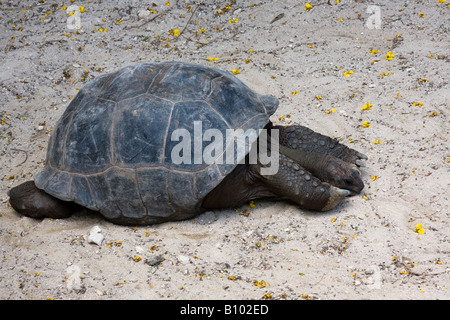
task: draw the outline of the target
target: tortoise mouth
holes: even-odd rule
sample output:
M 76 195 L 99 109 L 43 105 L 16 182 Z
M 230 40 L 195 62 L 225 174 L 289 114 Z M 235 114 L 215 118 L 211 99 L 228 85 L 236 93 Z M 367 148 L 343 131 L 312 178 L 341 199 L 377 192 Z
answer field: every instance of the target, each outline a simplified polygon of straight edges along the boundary
M 353 189 L 349 190 L 352 192 L 352 195 L 359 194 L 364 188 L 364 184 L 361 178 L 361 174 L 359 170 L 355 168 L 351 170 L 351 174 L 353 178 L 354 183 L 353 185 Z

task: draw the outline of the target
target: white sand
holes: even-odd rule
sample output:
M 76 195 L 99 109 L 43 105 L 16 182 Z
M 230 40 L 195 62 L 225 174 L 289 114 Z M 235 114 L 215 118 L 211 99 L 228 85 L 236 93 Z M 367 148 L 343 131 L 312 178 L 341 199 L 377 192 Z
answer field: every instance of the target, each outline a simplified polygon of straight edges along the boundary
M 221 15 L 215 13 L 228 4 L 226 0 L 198 8 L 188 26 L 188 21 L 197 6 L 195 2 L 172 0 L 170 8 L 163 0 L 150 7 L 159 13 L 167 10 L 167 14 L 137 28 L 155 14 L 137 21 L 139 11 L 148 8 L 138 1 L 104 1 L 100 4 L 76 0 L 73 5 L 84 5 L 85 11 L 81 16 L 82 33 L 78 34 L 66 28 L 67 12 L 60 8 L 71 1 L 47 1 L 38 7 L 9 10 L 9 6 L 27 7 L 32 1 L 3 2 L 0 14 L 0 163 L 0 299 L 262 299 L 450 299 L 449 120 L 449 1 L 339 1 L 310 1 L 314 8 L 305 12 L 305 1 L 238 1 Z M 269 93 L 280 99 L 280 106 L 272 120 L 278 123 L 297 123 L 338 139 L 369 156 L 363 177 L 366 186 L 361 195 L 346 199 L 338 208 L 326 213 L 307 212 L 291 204 L 257 201 L 255 208 L 209 212 L 194 220 L 135 228 L 114 225 L 98 217 L 81 213 L 64 220 L 35 220 L 21 216 L 9 207 L 7 189 L 30 179 L 43 168 L 50 132 L 70 100 L 83 85 L 82 77 L 92 78 L 135 62 L 180 60 L 228 70 L 239 69 L 238 77 L 259 93 Z M 377 5 L 380 10 L 380 29 L 366 27 L 368 5 Z M 97 224 L 105 238 L 101 246 L 87 243 L 89 232 Z M 180 36 L 167 35 L 171 29 L 179 29 Z M 423 235 L 414 231 L 419 222 L 424 230 Z M 384 60 L 388 50 L 396 56 L 391 60 Z M 272 19 L 282 12 L 285 16 L 271 24 Z M 372 105 L 371 110 L 360 110 L 368 102 Z M 50 2 L 58 4 L 53 13 Z M 371 127 L 361 127 L 366 120 Z M 345 71 L 354 71 L 345 78 Z

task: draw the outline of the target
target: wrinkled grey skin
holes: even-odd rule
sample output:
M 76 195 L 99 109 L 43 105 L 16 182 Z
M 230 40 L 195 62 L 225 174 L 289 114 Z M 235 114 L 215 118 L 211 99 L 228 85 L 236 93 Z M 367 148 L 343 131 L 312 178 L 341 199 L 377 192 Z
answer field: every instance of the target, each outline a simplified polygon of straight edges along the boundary
M 97 78 L 86 84 L 69 105 L 59 121 L 50 139 L 45 169 L 30 181 L 11 189 L 9 193 L 11 205 L 20 213 L 35 218 L 51 217 L 58 218 L 66 217 L 83 208 L 99 212 L 107 219 L 118 224 L 145 225 L 191 218 L 206 210 L 239 206 L 249 200 L 266 197 L 291 200 L 303 208 L 322 211 L 332 209 L 348 195 L 359 193 L 364 187 L 358 168 L 367 157 L 327 137 L 301 126 L 272 126 L 268 119 L 278 108 L 278 100 L 272 96 L 256 94 L 234 76 L 221 70 L 179 62 L 136 64 Z M 252 164 L 175 164 L 171 161 L 171 149 L 180 142 L 171 140 L 172 131 L 182 127 L 193 133 L 194 121 L 202 121 L 203 131 L 213 128 L 225 133 L 225 129 L 278 129 L 280 153 L 278 174 L 263 177 L 260 173 L 262 163 Z M 203 141 L 203 148 L 209 143 Z

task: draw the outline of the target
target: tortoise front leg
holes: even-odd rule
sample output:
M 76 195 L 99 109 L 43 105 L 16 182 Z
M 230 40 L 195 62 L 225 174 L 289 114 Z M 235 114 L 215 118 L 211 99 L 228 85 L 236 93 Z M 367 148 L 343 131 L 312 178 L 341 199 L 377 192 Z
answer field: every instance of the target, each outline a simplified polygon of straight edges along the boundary
M 341 160 L 340 158 L 334 156 L 313 151 L 305 151 L 302 149 L 293 149 L 280 145 L 279 148 L 280 152 L 291 159 L 295 161 L 323 182 L 327 182 L 332 185 L 339 188 L 348 190 L 353 194 L 358 194 L 364 188 L 364 184 L 361 178 L 361 174 L 355 164 Z
M 279 140 L 280 144 L 289 148 L 311 152 L 316 152 L 333 156 L 347 162 L 355 164 L 361 167 L 366 166 L 362 160 L 368 160 L 367 156 L 359 152 L 340 143 L 336 140 L 330 137 L 321 134 L 301 125 L 285 126 L 278 126 L 271 126 L 271 130 L 275 129 L 279 130 Z
M 252 176 L 258 180 L 272 193 L 279 196 L 288 198 L 296 203 L 302 208 L 319 211 L 326 211 L 331 209 L 338 205 L 345 197 L 351 195 L 350 191 L 338 188 L 320 180 L 294 160 L 280 152 L 279 159 L 279 169 L 277 173 L 273 175 L 260 175 L 260 169 L 263 165 L 259 163 L 255 165 L 250 165 L 249 170 Z

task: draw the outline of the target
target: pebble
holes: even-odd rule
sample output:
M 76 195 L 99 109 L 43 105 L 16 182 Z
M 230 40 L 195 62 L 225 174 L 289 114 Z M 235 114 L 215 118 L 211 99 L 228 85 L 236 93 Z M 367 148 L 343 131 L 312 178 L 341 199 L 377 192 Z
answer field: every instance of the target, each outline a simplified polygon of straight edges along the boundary
M 156 266 L 160 264 L 164 259 L 162 255 L 157 255 L 155 256 L 147 257 L 146 262 L 149 266 Z
M 100 227 L 96 226 L 95 226 L 90 230 L 88 238 L 88 243 L 96 244 L 100 247 L 104 239 L 104 237 L 101 233 L 101 231 Z
M 189 263 L 190 259 L 189 257 L 181 255 L 178 255 L 177 258 L 179 262 L 185 265 Z
M 150 11 L 146 9 L 141 9 L 143 10 L 139 10 L 138 15 L 139 18 L 142 19 L 149 16 L 150 15 Z
M 66 271 L 69 275 L 66 279 L 66 288 L 70 291 L 79 291 L 82 289 L 82 285 L 81 281 L 82 277 L 81 269 L 79 266 L 75 265 L 70 265 L 66 270 Z
M 145 250 L 141 247 L 137 246 L 135 248 L 136 253 L 141 255 L 144 254 Z

